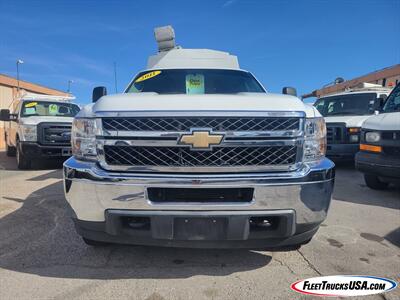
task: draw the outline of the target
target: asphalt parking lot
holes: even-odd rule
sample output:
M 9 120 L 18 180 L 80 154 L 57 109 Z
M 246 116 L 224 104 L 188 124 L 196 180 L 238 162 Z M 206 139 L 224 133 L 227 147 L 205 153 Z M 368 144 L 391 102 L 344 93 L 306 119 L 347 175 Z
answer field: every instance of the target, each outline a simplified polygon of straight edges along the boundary
M 71 221 L 68 217 L 63 192 L 60 164 L 51 164 L 40 170 L 20 171 L 16 169 L 15 159 L 6 157 L 4 151 L 0 154 L 0 299 L 7 299 L 153 299 L 291 299 L 302 297 L 289 289 L 290 284 L 296 280 L 322 275 L 347 274 L 370 275 L 386 277 L 399 281 L 400 265 L 400 187 L 393 187 L 386 191 L 373 191 L 366 187 L 361 174 L 355 171 L 352 166 L 342 165 L 337 168 L 336 184 L 329 216 L 311 242 L 298 250 L 288 251 L 210 250 L 176 249 L 117 245 L 96 249 L 86 246 L 75 232 Z M 384 295 L 369 296 L 368 299 L 400 299 L 400 288 Z

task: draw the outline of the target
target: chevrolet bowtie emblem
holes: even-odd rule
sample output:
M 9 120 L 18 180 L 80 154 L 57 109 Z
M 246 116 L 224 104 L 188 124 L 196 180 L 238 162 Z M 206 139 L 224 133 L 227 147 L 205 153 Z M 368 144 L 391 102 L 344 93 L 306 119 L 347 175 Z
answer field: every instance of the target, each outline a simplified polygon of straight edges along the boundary
M 199 149 L 197 150 L 206 149 L 210 149 L 212 145 L 216 145 L 220 144 L 223 138 L 223 134 L 213 134 L 209 132 L 211 131 L 202 131 L 198 130 L 200 131 L 193 131 L 189 134 L 183 134 L 180 139 L 179 142 L 181 144 L 190 145 L 192 149 Z

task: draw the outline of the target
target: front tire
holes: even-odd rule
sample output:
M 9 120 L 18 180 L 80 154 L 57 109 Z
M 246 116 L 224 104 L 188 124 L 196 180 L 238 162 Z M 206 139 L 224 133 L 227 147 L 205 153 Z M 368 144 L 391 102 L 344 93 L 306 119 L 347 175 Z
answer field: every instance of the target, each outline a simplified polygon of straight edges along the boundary
M 388 183 L 386 182 L 382 182 L 379 178 L 378 176 L 373 175 L 369 174 L 365 174 L 364 177 L 366 184 L 369 188 L 376 190 L 382 190 L 387 188 L 388 187 Z
M 18 169 L 24 170 L 32 168 L 31 167 L 31 161 L 27 159 L 27 157 L 22 153 L 20 144 L 18 140 L 17 139 L 16 151 L 16 155 L 17 165 Z
M 6 141 L 6 155 L 10 157 L 14 157 L 16 154 L 16 148 L 8 145 Z

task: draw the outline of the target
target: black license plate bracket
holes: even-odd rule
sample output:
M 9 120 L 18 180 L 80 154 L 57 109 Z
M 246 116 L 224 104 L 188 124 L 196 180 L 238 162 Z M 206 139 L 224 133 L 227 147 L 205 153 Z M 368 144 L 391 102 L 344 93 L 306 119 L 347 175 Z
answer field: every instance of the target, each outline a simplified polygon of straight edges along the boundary
M 226 239 L 228 223 L 228 219 L 224 217 L 183 217 L 184 218 L 179 217 L 174 219 L 174 239 L 179 240 L 222 240 Z

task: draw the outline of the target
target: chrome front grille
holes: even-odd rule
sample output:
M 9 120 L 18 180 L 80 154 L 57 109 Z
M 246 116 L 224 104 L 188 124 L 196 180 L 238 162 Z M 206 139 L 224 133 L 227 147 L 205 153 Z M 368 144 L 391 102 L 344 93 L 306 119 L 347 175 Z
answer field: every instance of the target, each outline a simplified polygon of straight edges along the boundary
M 327 123 L 327 143 L 330 144 L 338 144 L 343 143 L 347 140 L 345 140 L 346 136 L 346 124 L 344 123 Z
M 295 117 L 220 117 L 172 117 L 168 118 L 160 117 L 152 117 L 142 118 L 144 117 L 128 118 L 120 117 L 118 118 L 103 118 L 103 129 L 114 131 L 163 131 L 186 132 L 191 130 L 191 128 L 209 128 L 215 131 L 272 131 L 295 130 L 299 130 L 300 119 Z
M 252 166 L 271 166 L 290 165 L 296 163 L 297 146 L 280 146 L 258 147 L 215 147 L 210 151 L 192 151 L 186 147 L 154 147 L 120 146 L 106 146 L 104 148 L 106 163 L 112 165 L 141 166 L 187 167 L 207 167 Z
M 205 112 L 170 112 L 170 116 L 163 116 L 163 112 L 128 112 L 124 118 L 117 114 L 104 113 L 97 123 L 101 129 L 101 136 L 97 136 L 98 157 L 100 165 L 107 170 L 138 172 L 195 172 L 199 173 L 246 172 L 290 171 L 300 167 L 303 153 L 303 143 L 305 114 L 301 112 Z M 189 140 L 193 141 L 193 134 L 200 132 L 207 132 L 206 136 L 223 136 L 219 143 L 204 148 L 181 142 L 182 136 L 190 136 Z

